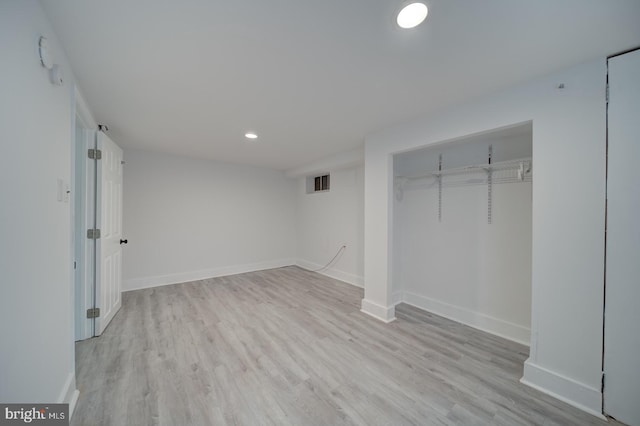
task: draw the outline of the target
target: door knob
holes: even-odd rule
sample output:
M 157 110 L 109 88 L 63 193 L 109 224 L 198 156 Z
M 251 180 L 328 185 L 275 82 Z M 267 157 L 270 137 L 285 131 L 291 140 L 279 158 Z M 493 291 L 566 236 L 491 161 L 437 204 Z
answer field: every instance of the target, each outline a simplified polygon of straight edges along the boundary
M 128 240 L 126 239 L 122 240 L 124 239 L 120 239 L 120 243 L 121 245 L 123 244 L 127 244 L 128 242 Z

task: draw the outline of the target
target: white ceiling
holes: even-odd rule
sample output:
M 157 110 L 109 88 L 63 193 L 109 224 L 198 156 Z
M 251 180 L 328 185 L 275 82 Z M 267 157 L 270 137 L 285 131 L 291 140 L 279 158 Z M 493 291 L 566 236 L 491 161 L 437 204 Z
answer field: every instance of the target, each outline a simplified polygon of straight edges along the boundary
M 549 0 L 527 1 L 503 0 L 428 0 L 429 16 L 423 25 L 411 30 L 399 30 L 394 21 L 401 0 L 41 0 L 66 50 L 81 89 L 98 122 L 108 124 L 112 138 L 123 147 L 155 150 L 222 161 L 288 169 L 361 145 L 367 133 L 593 58 L 602 57 L 640 45 L 640 0 Z M 260 139 L 250 143 L 243 138 L 247 130 L 257 131 Z

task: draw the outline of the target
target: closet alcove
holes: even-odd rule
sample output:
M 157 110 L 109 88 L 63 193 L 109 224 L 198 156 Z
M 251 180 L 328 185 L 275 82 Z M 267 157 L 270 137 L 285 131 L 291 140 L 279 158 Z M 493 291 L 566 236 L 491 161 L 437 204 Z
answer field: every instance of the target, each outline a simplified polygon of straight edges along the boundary
M 532 122 L 520 124 L 400 153 L 394 154 L 393 269 L 394 299 L 518 342 L 529 345 L 531 320 L 532 184 L 534 168 L 532 157 Z

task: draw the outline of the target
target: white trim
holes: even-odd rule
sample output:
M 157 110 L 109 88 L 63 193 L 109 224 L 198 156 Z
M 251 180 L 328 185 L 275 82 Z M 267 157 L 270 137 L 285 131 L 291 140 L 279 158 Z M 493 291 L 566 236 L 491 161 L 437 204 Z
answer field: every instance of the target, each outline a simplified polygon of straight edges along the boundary
M 80 117 L 81 124 L 83 127 L 91 129 L 97 129 L 97 124 L 85 99 L 78 87 L 74 84 L 73 88 L 73 92 L 75 97 L 75 114 Z
M 433 313 L 438 315 L 472 327 L 527 346 L 530 344 L 531 330 L 523 326 L 486 315 L 482 313 L 446 303 L 410 292 L 404 291 L 402 301 L 413 306 Z
M 69 375 L 58 397 L 57 402 L 69 404 L 69 416 L 71 417 L 75 408 L 79 395 L 79 391 L 76 389 L 75 372 L 69 373 Z
M 282 259 L 271 261 L 215 268 L 211 269 L 187 272 L 159 276 L 129 279 L 123 280 L 123 292 L 174 284 L 182 283 L 217 277 L 232 275 L 295 265 L 295 259 Z
M 75 372 L 70 372 L 61 390 L 57 399 L 58 403 L 66 403 L 70 399 L 72 394 L 75 390 Z
M 385 307 L 376 303 L 366 299 L 362 299 L 361 312 L 362 312 L 375 318 L 386 323 L 389 323 L 396 320 L 395 313 L 395 305 Z
M 298 267 L 309 271 L 313 271 L 331 278 L 336 279 L 355 286 L 362 288 L 364 288 L 364 277 L 346 272 L 333 268 L 329 268 L 325 270 L 319 271 L 315 271 L 325 266 L 313 262 L 302 259 L 297 259 L 295 263 Z
M 79 390 L 76 389 L 73 393 L 71 397 L 68 401 L 69 407 L 69 418 L 71 419 L 74 413 L 80 393 Z
M 536 366 L 529 358 L 524 365 L 524 375 L 520 382 L 526 385 L 551 396 L 606 421 L 606 417 L 602 413 L 602 394 L 599 389 L 587 385 L 537 365 Z

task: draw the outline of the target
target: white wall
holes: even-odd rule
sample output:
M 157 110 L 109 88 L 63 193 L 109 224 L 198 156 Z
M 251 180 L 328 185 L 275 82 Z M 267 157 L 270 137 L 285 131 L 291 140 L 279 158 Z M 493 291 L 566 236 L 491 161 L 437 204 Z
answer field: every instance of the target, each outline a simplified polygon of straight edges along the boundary
M 247 166 L 234 165 L 146 151 L 125 150 L 123 227 L 129 245 L 124 246 L 123 289 L 127 290 L 289 265 L 295 263 L 295 228 L 296 218 L 295 181 L 286 178 L 283 172 Z
M 391 154 L 397 152 L 531 120 L 533 124 L 533 161 L 534 165 L 532 231 L 532 331 L 530 357 L 526 363 L 523 381 L 595 414 L 601 413 L 601 382 L 603 306 L 606 108 L 605 103 L 606 61 L 602 58 L 488 97 L 370 135 L 365 144 L 365 293 L 363 311 L 387 321 L 394 319 L 391 260 L 393 235 L 392 168 Z M 565 90 L 556 88 L 561 83 L 565 83 Z
M 400 286 L 403 301 L 430 311 L 528 345 L 530 340 L 531 296 L 531 182 L 492 185 L 492 225 L 487 222 L 487 186 L 481 185 L 443 188 L 442 222 L 437 221 L 438 188 L 418 183 L 405 185 L 403 199 L 396 204 L 394 234 L 398 241 L 398 263 L 394 263 L 397 280 L 394 287 Z
M 303 268 L 314 270 L 324 267 L 334 256 L 341 245 L 348 246 L 335 263 L 321 273 L 358 286 L 363 286 L 364 248 L 364 228 L 363 224 L 364 210 L 364 170 L 362 166 L 352 168 L 330 171 L 330 191 L 307 194 L 305 177 L 298 178 L 296 191 L 297 205 L 297 264 Z
M 0 402 L 70 402 L 76 397 L 74 367 L 72 287 L 71 271 L 70 204 L 57 201 L 57 179 L 70 183 L 73 104 L 73 77 L 63 52 L 38 2 L 34 0 L 0 1 L 0 51 L 2 55 L 0 86 L 0 193 L 2 197 L 0 212 Z M 38 41 L 42 34 L 49 39 L 55 61 L 61 65 L 66 75 L 65 86 L 51 85 L 47 71 L 39 64 Z

